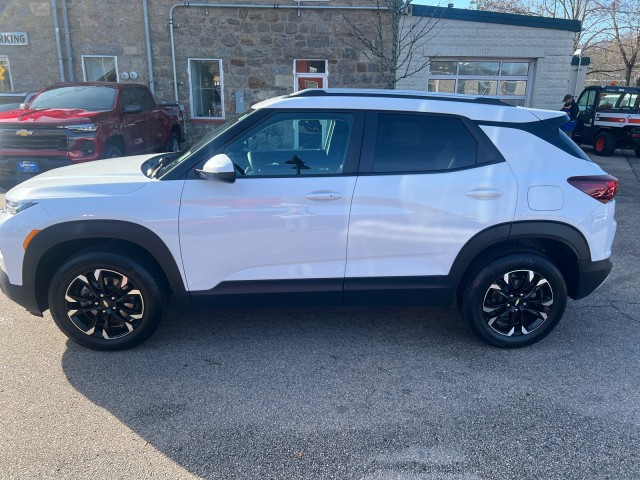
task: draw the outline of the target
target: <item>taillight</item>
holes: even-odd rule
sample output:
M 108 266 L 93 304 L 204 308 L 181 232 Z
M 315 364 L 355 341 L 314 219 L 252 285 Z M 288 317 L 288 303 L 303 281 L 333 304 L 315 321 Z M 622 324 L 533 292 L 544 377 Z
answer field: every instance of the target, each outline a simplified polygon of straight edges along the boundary
M 577 176 L 568 178 L 567 180 L 571 185 L 595 199 L 603 203 L 606 203 L 613 199 L 618 190 L 618 179 L 610 175 L 602 175 L 598 176 Z

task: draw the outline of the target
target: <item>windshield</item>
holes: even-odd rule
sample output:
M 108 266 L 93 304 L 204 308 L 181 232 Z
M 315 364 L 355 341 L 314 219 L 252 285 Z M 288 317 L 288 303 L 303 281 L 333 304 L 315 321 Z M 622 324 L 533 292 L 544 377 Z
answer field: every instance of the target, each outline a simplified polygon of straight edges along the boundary
M 162 176 L 175 168 L 188 158 L 206 148 L 214 139 L 228 130 L 235 125 L 255 112 L 257 110 L 249 109 L 249 110 L 231 117 L 224 123 L 216 126 L 209 134 L 205 136 L 187 150 L 181 153 L 160 168 L 154 175 L 156 177 Z
M 116 93 L 116 89 L 108 86 L 64 86 L 46 90 L 35 97 L 29 106 L 30 109 L 61 108 L 68 109 L 80 109 L 92 111 L 110 110 L 114 108 Z

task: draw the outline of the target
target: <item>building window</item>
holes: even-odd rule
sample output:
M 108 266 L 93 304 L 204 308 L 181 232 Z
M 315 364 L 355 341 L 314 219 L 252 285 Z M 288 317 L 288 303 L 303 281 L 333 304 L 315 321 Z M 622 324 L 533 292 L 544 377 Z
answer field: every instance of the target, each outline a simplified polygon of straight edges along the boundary
M 84 81 L 92 82 L 96 81 L 105 82 L 118 82 L 117 57 L 112 56 L 82 55 L 82 62 Z
M 10 72 L 9 60 L 7 56 L 0 56 L 0 92 L 13 92 L 12 83 Z
M 433 92 L 455 93 L 487 96 L 497 98 L 512 104 L 523 106 L 528 103 L 529 88 L 532 69 L 532 62 L 513 60 L 437 60 L 431 62 L 429 74 L 428 91 Z
M 309 88 L 328 88 L 328 77 L 327 60 L 296 59 L 294 62 L 294 91 L 303 90 Z
M 190 95 L 191 118 L 210 119 L 224 119 L 224 90 L 222 66 L 222 61 L 219 59 L 209 59 L 189 58 Z

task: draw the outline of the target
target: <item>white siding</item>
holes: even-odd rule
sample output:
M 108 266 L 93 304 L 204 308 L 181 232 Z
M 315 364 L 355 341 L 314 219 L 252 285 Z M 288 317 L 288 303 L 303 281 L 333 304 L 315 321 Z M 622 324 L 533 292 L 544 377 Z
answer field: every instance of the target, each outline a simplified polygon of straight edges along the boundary
M 458 59 L 462 58 L 487 59 L 495 58 L 504 59 L 527 59 L 531 61 L 534 68 L 528 106 L 555 110 L 561 108 L 563 96 L 570 91 L 571 62 L 575 33 L 570 31 L 444 19 L 437 20 L 425 17 L 407 17 L 404 27 L 413 21 L 438 21 L 431 33 L 433 37 L 421 50 L 414 60 L 415 64 L 421 63 L 427 58 Z M 399 81 L 396 88 L 401 89 L 426 90 L 428 81 L 428 68 L 410 77 Z

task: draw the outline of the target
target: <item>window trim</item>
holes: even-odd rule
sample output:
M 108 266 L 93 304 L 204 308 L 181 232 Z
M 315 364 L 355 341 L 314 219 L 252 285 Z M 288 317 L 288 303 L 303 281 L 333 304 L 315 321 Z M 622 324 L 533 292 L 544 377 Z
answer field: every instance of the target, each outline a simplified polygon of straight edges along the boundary
M 224 84 L 224 76 L 222 58 L 187 57 L 187 70 L 189 82 L 189 119 L 201 122 L 209 122 L 216 123 L 226 118 Z M 221 116 L 194 116 L 194 99 L 191 69 L 191 61 L 199 61 L 218 62 L 220 77 L 220 90 L 221 112 Z
M 91 82 L 95 80 L 87 80 L 87 76 L 86 72 L 85 61 L 86 58 L 110 58 L 114 59 L 115 67 L 116 79 L 116 83 L 120 83 L 120 78 L 118 66 L 118 57 L 115 55 L 81 55 L 81 59 L 83 76 L 83 81 L 87 82 Z

